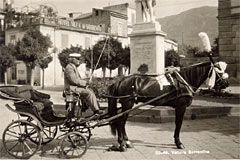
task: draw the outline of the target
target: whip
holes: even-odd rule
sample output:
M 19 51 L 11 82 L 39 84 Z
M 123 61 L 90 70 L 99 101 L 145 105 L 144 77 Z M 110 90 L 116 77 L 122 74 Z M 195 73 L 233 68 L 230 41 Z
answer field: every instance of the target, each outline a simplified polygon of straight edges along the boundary
M 91 82 L 93 77 L 94 71 L 96 70 L 101 58 L 103 54 L 103 52 L 106 46 L 108 40 L 107 37 L 102 50 L 97 62 L 94 68 L 90 77 L 89 82 Z

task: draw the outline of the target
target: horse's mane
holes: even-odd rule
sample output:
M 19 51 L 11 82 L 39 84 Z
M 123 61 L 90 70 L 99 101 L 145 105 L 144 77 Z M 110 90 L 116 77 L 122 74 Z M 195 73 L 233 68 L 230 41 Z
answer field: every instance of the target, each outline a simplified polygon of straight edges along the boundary
M 199 63 L 191 65 L 190 66 L 181 68 L 180 73 L 183 78 L 191 85 L 197 88 L 205 81 L 207 77 L 211 66 L 211 62 L 201 62 L 203 63 Z

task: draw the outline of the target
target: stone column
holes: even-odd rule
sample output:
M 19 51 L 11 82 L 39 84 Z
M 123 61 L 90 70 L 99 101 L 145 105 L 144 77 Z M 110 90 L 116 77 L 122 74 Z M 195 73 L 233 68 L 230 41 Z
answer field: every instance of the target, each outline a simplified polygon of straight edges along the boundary
M 228 64 L 226 72 L 229 74 L 230 78 L 230 83 L 239 83 L 240 81 L 240 28 L 240 5 L 239 1 L 235 0 L 225 0 L 223 1 L 219 0 L 218 15 L 219 29 L 219 49 L 220 59 Z
M 157 22 L 144 22 L 144 21 L 141 9 L 142 9 L 141 4 L 138 0 L 136 0 L 136 23 L 133 27 L 133 30 L 131 34 L 129 34 L 130 40 L 131 60 L 131 64 L 130 74 L 135 74 L 140 72 L 138 70 L 141 65 L 145 64 L 148 66 L 148 70 L 147 74 L 160 74 L 164 73 L 165 64 L 164 43 L 165 38 L 166 34 L 161 30 L 161 25 Z

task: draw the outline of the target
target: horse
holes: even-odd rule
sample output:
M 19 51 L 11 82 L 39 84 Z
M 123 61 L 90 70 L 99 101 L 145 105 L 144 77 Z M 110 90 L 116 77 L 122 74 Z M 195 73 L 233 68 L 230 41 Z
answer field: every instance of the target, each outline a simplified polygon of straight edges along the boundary
M 149 105 L 160 106 L 170 106 L 175 108 L 175 122 L 174 141 L 177 148 L 181 149 L 185 148 L 183 144 L 180 139 L 180 132 L 185 112 L 187 107 L 191 105 L 194 94 L 199 87 L 203 84 L 203 82 L 212 77 L 213 74 L 216 74 L 215 78 L 215 82 L 219 84 L 215 86 L 223 86 L 226 88 L 228 83 L 227 80 L 222 78 L 224 74 L 226 78 L 226 74 L 224 71 L 218 72 L 215 70 L 221 70 L 218 63 L 214 64 L 210 61 L 196 64 L 183 68 L 179 71 L 175 69 L 166 73 L 162 75 L 143 75 L 137 74 L 128 76 L 117 82 L 108 87 L 108 94 L 110 95 L 108 98 L 108 114 L 111 116 L 117 115 L 120 112 L 125 112 L 133 107 L 135 103 L 141 102 L 145 103 L 150 101 L 154 98 L 157 98 Z M 133 145 L 128 138 L 125 127 L 128 116 L 128 112 L 122 116 L 116 119 L 111 121 L 110 125 L 112 134 L 114 135 L 118 134 L 118 141 L 119 145 L 118 150 L 121 151 L 125 151 L 129 148 L 133 148 Z M 118 100 L 121 105 L 121 111 L 119 111 L 119 107 L 117 107 Z

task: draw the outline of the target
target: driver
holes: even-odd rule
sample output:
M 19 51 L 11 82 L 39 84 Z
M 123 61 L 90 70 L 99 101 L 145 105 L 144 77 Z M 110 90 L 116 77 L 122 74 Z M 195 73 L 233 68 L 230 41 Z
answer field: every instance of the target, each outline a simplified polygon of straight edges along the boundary
M 90 107 L 94 113 L 94 114 L 99 115 L 104 113 L 103 111 L 99 109 L 99 105 L 98 104 L 97 99 L 94 93 L 89 89 L 87 87 L 88 82 L 87 81 L 82 79 L 77 69 L 78 66 L 80 66 L 80 64 L 84 63 L 84 59 L 80 53 L 71 53 L 69 56 L 69 62 L 65 69 L 64 73 L 64 77 L 65 89 L 77 92 L 79 93 L 81 97 L 85 99 L 88 106 L 90 106 Z

